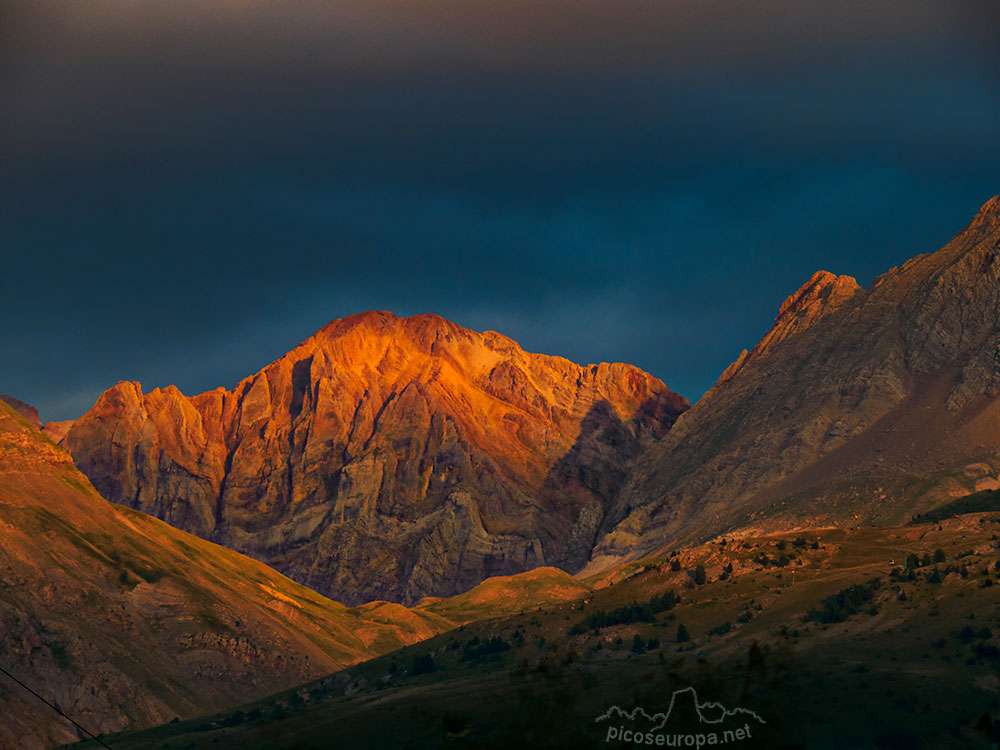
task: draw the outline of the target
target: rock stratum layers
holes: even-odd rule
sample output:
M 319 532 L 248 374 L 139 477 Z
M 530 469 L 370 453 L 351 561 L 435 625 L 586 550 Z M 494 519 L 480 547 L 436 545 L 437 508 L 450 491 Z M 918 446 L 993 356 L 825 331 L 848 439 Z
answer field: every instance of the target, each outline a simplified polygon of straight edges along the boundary
M 898 523 L 953 496 L 1000 485 L 1000 196 L 985 204 L 969 226 L 938 252 L 913 259 L 877 278 L 868 291 L 851 279 L 820 272 L 783 304 L 773 328 L 751 352 L 743 354 L 664 438 L 640 457 L 616 507 L 609 513 L 593 561 L 593 568 L 664 545 L 703 539 L 741 529 L 823 524 Z
M 526 353 L 512 340 L 494 332 L 474 333 L 431 314 L 405 318 L 374 311 L 334 321 L 286 355 L 230 390 L 218 389 L 188 398 L 173 386 L 143 394 L 139 384 L 123 382 L 104 393 L 91 410 L 73 423 L 62 442 L 80 468 L 107 499 L 150 513 L 175 526 L 255 557 L 322 593 L 350 604 L 377 598 L 403 602 L 461 592 L 487 578 L 553 564 L 571 571 L 587 562 L 608 509 L 613 504 L 634 457 L 667 431 L 689 404 L 649 374 L 627 364 L 576 365 L 562 358 Z

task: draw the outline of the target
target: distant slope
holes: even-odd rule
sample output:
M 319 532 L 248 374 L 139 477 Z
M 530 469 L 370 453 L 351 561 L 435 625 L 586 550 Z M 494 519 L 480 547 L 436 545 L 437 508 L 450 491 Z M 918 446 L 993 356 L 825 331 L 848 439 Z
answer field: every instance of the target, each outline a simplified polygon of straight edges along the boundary
M 572 570 L 586 563 L 600 525 L 626 477 L 631 460 L 671 426 L 688 404 L 650 374 L 625 364 L 576 365 L 563 358 L 527 353 L 505 335 L 469 331 L 432 314 L 400 319 L 388 312 L 371 312 L 333 321 L 292 351 L 228 391 L 221 389 L 189 397 L 173 387 L 144 393 L 138 383 L 119 383 L 71 426 L 62 443 L 105 498 L 151 513 L 177 526 L 260 559 L 321 592 L 351 604 L 379 598 L 410 604 L 426 595 L 456 594 L 492 575 L 511 574 L 548 564 Z
M 173 528 L 142 513 L 108 503 L 100 497 L 67 456 L 11 407 L 0 403 L 0 664 L 95 733 L 146 726 L 229 706 L 288 687 L 489 614 L 497 602 L 484 601 L 480 609 L 451 606 L 445 601 L 413 610 L 377 603 L 351 609 L 322 597 L 256 561 Z M 73 729 L 31 696 L 0 675 L 0 749 L 33 750 L 76 739 Z M 532 607 L 539 577 L 560 585 L 566 574 L 542 572 L 502 584 L 511 592 L 527 592 L 515 600 Z M 544 592 L 541 601 L 552 602 L 554 594 Z M 579 583 L 567 595 L 577 596 Z
M 606 519 L 591 569 L 664 545 L 701 540 L 736 530 L 824 524 L 905 523 L 914 514 L 972 491 L 1000 486 L 1000 196 L 986 203 L 968 227 L 940 251 L 913 259 L 879 277 L 867 291 L 848 278 L 820 272 L 782 305 L 774 326 L 753 351 L 742 355 L 666 436 L 637 460 L 631 477 Z
M 440 615 L 455 623 L 465 623 L 512 614 L 517 614 L 528 610 L 582 598 L 592 590 L 590 586 L 555 568 L 539 568 L 516 576 L 490 578 L 469 591 L 449 598 L 421 602 L 413 611 Z

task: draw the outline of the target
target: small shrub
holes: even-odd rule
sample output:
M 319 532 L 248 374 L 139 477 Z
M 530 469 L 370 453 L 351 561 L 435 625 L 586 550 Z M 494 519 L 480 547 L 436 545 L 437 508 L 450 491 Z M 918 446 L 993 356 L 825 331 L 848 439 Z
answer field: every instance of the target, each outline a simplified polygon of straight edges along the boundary
M 654 622 L 657 614 L 672 609 L 681 600 L 672 589 L 661 595 L 653 597 L 645 603 L 632 603 L 611 611 L 603 610 L 595 610 L 582 621 L 571 626 L 568 631 L 570 635 L 579 635 L 591 630 L 596 632 L 603 628 L 621 624 L 631 624 L 637 622 Z
M 462 661 L 468 661 L 485 658 L 511 649 L 511 645 L 506 641 L 499 637 L 492 637 L 480 643 L 478 638 L 474 639 L 477 643 L 473 646 L 471 641 L 464 649 L 461 658 Z
M 417 655 L 414 659 L 411 669 L 411 674 L 415 676 L 433 672 L 436 669 L 432 655 L 428 653 L 426 654 Z
M 730 621 L 726 621 L 712 628 L 708 632 L 709 635 L 717 635 L 721 636 L 729 633 L 732 629 L 732 624 Z
M 853 585 L 821 601 L 819 609 L 810 609 L 806 616 L 806 621 L 814 621 L 825 624 L 842 622 L 851 616 L 864 610 L 873 614 L 878 611 L 874 605 L 868 608 L 864 606 L 873 601 L 876 591 L 880 588 L 880 583 L 876 578 L 867 583 Z

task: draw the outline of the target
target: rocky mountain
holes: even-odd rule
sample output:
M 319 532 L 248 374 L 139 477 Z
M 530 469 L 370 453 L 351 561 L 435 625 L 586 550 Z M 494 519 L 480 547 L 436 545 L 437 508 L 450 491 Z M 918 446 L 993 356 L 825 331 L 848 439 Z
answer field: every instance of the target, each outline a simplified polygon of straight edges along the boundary
M 0 402 L 0 663 L 0 667 L 57 706 L 92 733 L 136 729 L 217 710 L 290 687 L 478 619 L 578 598 L 590 589 L 564 573 L 548 567 L 514 577 L 492 579 L 454 599 L 430 599 L 411 609 L 387 602 L 372 602 L 352 609 L 333 602 L 256 561 L 173 528 L 145 514 L 103 500 L 65 453 L 4 402 Z M 0 674 L 0 749 L 38 750 L 80 738 L 72 725 L 8 678 Z
M 606 519 L 591 567 L 667 544 L 704 539 L 742 529 L 900 522 L 951 497 L 1000 485 L 1000 199 L 986 203 L 968 227 L 937 253 L 919 256 L 877 278 L 869 289 L 862 289 L 853 279 L 820 272 L 782 305 L 773 328 L 750 353 L 744 351 L 706 395 L 679 419 L 673 430 L 637 460 L 633 474 Z
M 653 376 L 626 364 L 576 365 L 562 358 L 527 353 L 505 335 L 469 331 L 432 314 L 400 319 L 388 312 L 369 312 L 334 321 L 284 356 L 230 390 L 218 389 L 189 398 L 173 386 L 144 393 L 138 383 L 120 383 L 103 394 L 92 409 L 72 424 L 61 443 L 104 496 L 263 561 L 316 590 L 351 604 L 376 598 L 405 602 L 464 591 L 486 578 L 552 564 L 570 570 L 586 563 L 605 515 L 626 478 L 632 459 L 668 430 L 689 404 Z

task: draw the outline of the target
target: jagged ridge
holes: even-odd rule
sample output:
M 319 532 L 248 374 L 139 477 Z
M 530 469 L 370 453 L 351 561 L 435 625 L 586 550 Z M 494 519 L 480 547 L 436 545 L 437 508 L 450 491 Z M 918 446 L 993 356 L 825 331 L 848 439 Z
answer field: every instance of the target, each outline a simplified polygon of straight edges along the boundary
M 750 354 L 743 353 L 705 397 L 681 417 L 669 434 L 640 458 L 616 508 L 610 512 L 593 559 L 593 567 L 668 543 L 697 540 L 740 529 L 825 523 L 900 522 L 948 497 L 1000 484 L 1000 308 L 1000 196 L 986 203 L 967 228 L 937 253 L 917 257 L 877 278 L 869 291 L 859 288 L 853 279 L 820 272 L 783 304 L 774 327 Z

